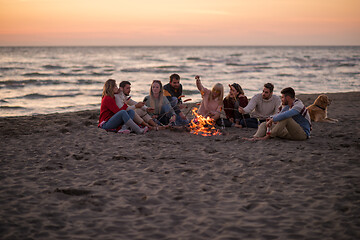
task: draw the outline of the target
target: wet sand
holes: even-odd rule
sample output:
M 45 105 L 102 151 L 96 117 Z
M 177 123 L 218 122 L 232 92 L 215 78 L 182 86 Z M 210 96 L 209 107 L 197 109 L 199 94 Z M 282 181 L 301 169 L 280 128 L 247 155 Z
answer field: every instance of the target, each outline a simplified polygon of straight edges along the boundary
M 328 117 L 339 119 L 338 123 L 313 123 L 312 138 L 302 142 L 273 139 L 263 142 L 249 142 L 241 139 L 255 133 L 255 129 L 226 129 L 221 136 L 208 137 L 196 136 L 184 131 L 165 130 L 161 131 L 151 131 L 144 135 L 125 135 L 110 133 L 97 128 L 99 110 L 25 117 L 0 118 L 0 131 L 2 140 L 0 144 L 0 239 L 313 239 L 360 239 L 360 92 L 327 94 L 333 101 L 328 110 Z M 312 104 L 318 94 L 297 96 L 307 105 Z

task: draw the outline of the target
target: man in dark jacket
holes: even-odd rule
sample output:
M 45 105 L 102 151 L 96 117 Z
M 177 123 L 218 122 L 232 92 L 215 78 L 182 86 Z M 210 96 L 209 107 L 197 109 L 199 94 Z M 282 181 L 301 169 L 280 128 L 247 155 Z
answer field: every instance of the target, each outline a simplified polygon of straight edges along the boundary
M 182 86 L 180 83 L 180 76 L 177 74 L 173 74 L 170 76 L 170 80 L 168 84 L 164 85 L 163 90 L 164 96 L 166 96 L 174 110 L 176 114 L 176 125 L 185 125 L 189 123 L 185 116 L 181 110 L 181 109 L 185 107 L 183 106 L 181 98 L 182 94 Z

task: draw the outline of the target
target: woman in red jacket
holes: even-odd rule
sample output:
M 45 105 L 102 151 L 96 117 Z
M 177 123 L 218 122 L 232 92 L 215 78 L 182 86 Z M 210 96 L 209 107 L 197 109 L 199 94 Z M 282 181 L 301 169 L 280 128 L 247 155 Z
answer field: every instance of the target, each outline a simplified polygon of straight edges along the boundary
M 130 133 L 129 128 L 133 131 L 138 134 L 144 133 L 149 129 L 146 127 L 142 129 L 132 120 L 135 114 L 133 110 L 126 111 L 127 107 L 128 107 L 126 103 L 120 108 L 116 105 L 114 94 L 118 92 L 118 88 L 115 80 L 109 79 L 104 84 L 101 104 L 99 122 L 98 128 L 99 127 L 108 131 L 114 131 L 120 133 Z
M 248 103 L 248 99 L 247 98 L 244 94 L 244 92 L 240 85 L 236 83 L 232 83 L 234 84 L 229 85 L 230 90 L 228 95 L 224 98 L 223 102 L 224 106 L 224 110 L 227 118 L 226 119 L 222 119 L 222 121 L 217 120 L 217 124 L 221 126 L 231 127 L 233 126 L 242 128 L 241 127 L 239 123 L 242 119 L 251 117 L 248 115 L 250 114 L 241 114 L 238 110 L 239 106 L 242 107 L 246 107 Z

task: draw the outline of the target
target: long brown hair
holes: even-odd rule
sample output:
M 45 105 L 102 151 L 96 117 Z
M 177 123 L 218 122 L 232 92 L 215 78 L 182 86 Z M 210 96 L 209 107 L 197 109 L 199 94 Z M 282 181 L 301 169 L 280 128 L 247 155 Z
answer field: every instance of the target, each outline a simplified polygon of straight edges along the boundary
M 235 97 L 235 101 L 239 96 L 240 95 L 242 95 L 240 94 L 244 95 L 244 92 L 242 88 L 239 84 L 235 83 L 232 84 L 228 86 L 231 87 L 231 86 L 235 88 L 235 89 L 238 93 L 239 94 Z M 230 92 L 226 97 L 226 99 L 230 99 Z
M 108 79 L 105 83 L 103 87 L 102 99 L 105 95 L 106 96 L 114 97 L 114 88 L 116 85 L 116 80 L 112 79 Z
M 160 80 L 153 80 L 153 81 L 150 88 L 150 104 L 152 108 L 155 108 L 155 99 L 154 94 L 152 90 L 152 87 L 154 83 L 155 83 L 159 84 L 160 88 L 159 97 L 159 113 L 161 110 L 163 99 L 163 89 L 162 84 Z M 155 110 L 156 112 L 156 109 Z

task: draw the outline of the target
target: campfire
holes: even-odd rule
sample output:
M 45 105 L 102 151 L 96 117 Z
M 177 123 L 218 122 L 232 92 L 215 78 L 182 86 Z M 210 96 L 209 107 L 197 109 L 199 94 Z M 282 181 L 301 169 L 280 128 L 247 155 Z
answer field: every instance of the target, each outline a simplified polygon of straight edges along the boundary
M 191 120 L 190 125 L 190 133 L 197 135 L 207 136 L 220 135 L 221 135 L 221 132 L 217 129 L 215 127 L 215 122 L 212 118 L 208 117 L 205 118 L 204 116 L 200 115 L 196 112 L 198 108 L 194 108 L 193 110 L 192 108 L 192 112 L 195 117 Z

